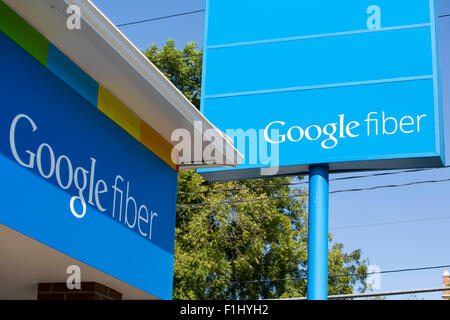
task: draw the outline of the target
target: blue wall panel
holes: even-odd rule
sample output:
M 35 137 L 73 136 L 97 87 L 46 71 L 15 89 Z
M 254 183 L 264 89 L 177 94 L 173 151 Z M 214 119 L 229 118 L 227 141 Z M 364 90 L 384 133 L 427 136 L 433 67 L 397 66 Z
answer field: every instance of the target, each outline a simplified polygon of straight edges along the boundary
M 97 106 L 98 94 L 99 87 L 97 83 L 74 63 L 69 59 L 58 49 L 50 42 L 47 63 L 47 67 L 67 83 L 81 95 L 89 101 L 92 105 Z
M 0 76 L 1 115 L 0 120 L 0 170 L 2 177 L 0 223 L 20 232 L 59 251 L 162 299 L 172 299 L 172 290 L 177 172 L 170 167 L 99 111 L 95 106 L 77 92 L 83 89 L 90 101 L 94 99 L 93 88 L 88 82 L 84 89 L 76 86 L 75 90 L 0 32 L 0 61 L 2 72 Z M 66 64 L 56 74 L 71 72 L 74 68 Z M 75 82 L 84 77 L 79 73 Z

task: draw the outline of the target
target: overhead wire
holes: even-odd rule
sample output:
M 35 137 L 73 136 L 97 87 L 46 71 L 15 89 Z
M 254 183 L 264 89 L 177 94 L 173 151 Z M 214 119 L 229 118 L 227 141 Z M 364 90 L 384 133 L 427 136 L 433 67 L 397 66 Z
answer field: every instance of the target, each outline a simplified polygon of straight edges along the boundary
M 169 15 L 157 17 L 146 19 L 133 21 L 125 23 L 117 24 L 116 23 L 116 27 L 121 27 L 138 24 L 155 21 L 173 18 L 176 17 L 194 14 L 204 12 L 207 10 L 203 9 L 199 9 L 197 10 L 187 11 Z M 450 14 L 445 14 L 443 15 L 439 15 L 438 18 L 442 18 L 449 17 L 450 15 Z
M 239 281 L 219 282 L 209 282 L 194 284 L 178 284 L 174 286 L 179 287 L 195 287 L 204 286 L 202 287 L 215 286 L 231 285 L 240 284 L 263 283 L 281 282 L 288 281 L 296 281 L 307 280 L 307 276 L 303 277 L 290 278 L 276 279 L 260 279 Z M 361 273 L 337 274 L 333 275 L 329 275 L 328 278 L 334 278 L 347 277 L 360 276 L 365 275 L 365 276 L 377 274 L 386 274 L 406 272 L 430 270 L 448 268 L 450 267 L 450 265 L 440 265 L 436 266 L 430 266 L 414 268 L 406 268 L 380 271 Z M 301 270 L 306 273 L 308 270 Z
M 183 12 L 175 14 L 157 17 L 152 18 L 148 19 L 133 21 L 125 23 L 117 24 L 116 23 L 116 27 L 121 27 L 138 24 L 154 21 L 172 18 L 182 16 L 194 14 L 202 12 L 206 11 L 204 10 L 206 9 L 201 9 L 199 10 L 189 11 L 187 12 Z
M 369 227 L 392 225 L 411 223 L 415 223 L 424 222 L 434 221 L 445 220 L 450 219 L 450 216 L 438 216 L 440 217 L 435 217 L 416 219 L 399 220 L 399 221 L 384 222 L 367 224 L 356 225 L 344 226 L 331 227 L 330 230 L 338 230 L 351 229 Z
M 164 16 L 147 19 L 134 21 L 126 23 L 117 24 L 116 27 L 121 27 L 138 24 L 148 22 L 166 19 L 182 16 L 187 15 L 203 12 L 206 10 L 204 9 L 201 9 L 192 11 L 185 12 L 181 12 L 181 13 Z M 204 55 L 201 53 L 197 54 L 189 55 L 181 57 L 176 57 L 176 59 L 183 59 Z M 450 15 L 450 14 L 444 14 L 437 17 L 442 18 L 449 17 Z
M 309 183 L 306 181 L 299 182 L 274 184 L 238 188 L 234 188 L 215 190 L 208 190 L 195 192 L 191 192 L 179 193 L 179 195 L 190 195 L 203 194 L 214 193 L 231 192 L 249 190 L 268 188 L 276 188 L 282 186 L 291 186 L 304 185 Z M 426 171 L 449 168 L 447 165 L 446 167 L 438 168 L 411 169 L 407 170 L 392 172 L 387 172 L 370 174 L 353 176 L 347 177 L 341 177 L 328 180 L 331 182 L 334 181 L 342 181 L 356 179 L 375 177 L 384 176 L 394 175 L 406 173 L 410 173 Z
M 192 207 L 198 207 L 218 205 L 227 205 L 245 203 L 261 201 L 272 200 L 284 199 L 295 198 L 305 195 L 302 193 L 288 196 L 277 196 L 260 198 L 250 199 L 229 200 L 225 201 L 215 202 L 200 203 L 184 204 L 180 204 L 177 206 L 181 208 Z M 402 184 L 398 184 L 384 185 L 362 188 L 358 188 L 339 190 L 329 191 L 330 194 L 365 191 L 381 189 L 388 188 L 395 188 L 415 185 L 424 184 L 434 183 L 449 182 L 450 178 L 445 178 L 447 179 L 430 180 L 411 182 Z

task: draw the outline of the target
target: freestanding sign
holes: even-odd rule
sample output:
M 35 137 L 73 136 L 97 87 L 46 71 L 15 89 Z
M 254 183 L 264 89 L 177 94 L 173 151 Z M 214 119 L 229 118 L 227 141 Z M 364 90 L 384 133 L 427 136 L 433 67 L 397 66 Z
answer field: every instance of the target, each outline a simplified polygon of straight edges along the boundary
M 409 168 L 414 167 L 438 167 L 444 164 L 443 140 L 436 1 L 432 0 L 349 0 L 345 1 L 325 0 L 305 1 L 232 0 L 228 1 L 207 1 L 202 98 L 202 112 L 223 131 L 232 137 L 246 160 L 236 168 L 203 170 L 202 175 L 211 180 L 222 180 L 261 177 L 260 168 L 277 167 L 272 173 L 282 175 L 307 172 L 309 164 L 328 163 L 331 171 Z M 258 137 L 257 146 L 252 148 L 251 138 Z M 241 140 L 237 133 L 240 129 L 246 138 Z M 263 153 L 269 149 L 270 158 Z
M 230 180 L 309 172 L 308 263 L 308 299 L 327 299 L 328 273 L 328 171 L 342 171 L 423 167 L 439 167 L 444 165 L 444 154 L 436 0 L 319 0 L 309 1 L 285 0 L 211 1 L 207 0 L 201 111 L 233 140 L 246 161 L 235 168 L 201 170 L 202 175 L 211 180 Z

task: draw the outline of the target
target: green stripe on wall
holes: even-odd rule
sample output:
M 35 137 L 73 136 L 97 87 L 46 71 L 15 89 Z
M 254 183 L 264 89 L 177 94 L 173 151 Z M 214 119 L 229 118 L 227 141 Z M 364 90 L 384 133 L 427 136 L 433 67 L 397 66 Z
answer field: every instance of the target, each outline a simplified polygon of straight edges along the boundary
M 45 38 L 2 1 L 0 0 L 0 30 L 4 33 L 45 66 L 46 66 L 49 46 L 49 41 Z

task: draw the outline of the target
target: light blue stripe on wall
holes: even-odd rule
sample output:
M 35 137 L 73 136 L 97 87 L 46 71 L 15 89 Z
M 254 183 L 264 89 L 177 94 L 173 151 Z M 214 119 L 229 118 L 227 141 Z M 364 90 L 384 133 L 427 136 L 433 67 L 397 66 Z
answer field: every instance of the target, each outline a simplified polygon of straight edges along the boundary
M 98 83 L 94 80 L 82 70 L 60 51 L 60 50 L 50 43 L 48 57 L 47 67 L 54 73 L 85 98 L 93 105 L 97 108 L 98 98 Z

